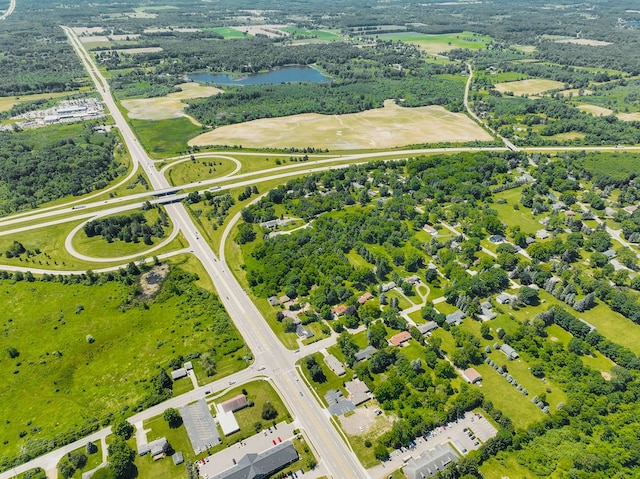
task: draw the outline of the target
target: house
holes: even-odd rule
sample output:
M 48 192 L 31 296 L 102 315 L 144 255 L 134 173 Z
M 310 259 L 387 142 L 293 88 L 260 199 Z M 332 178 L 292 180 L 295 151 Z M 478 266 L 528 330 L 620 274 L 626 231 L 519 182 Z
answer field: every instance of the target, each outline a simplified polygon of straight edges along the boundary
M 507 293 L 503 292 L 496 296 L 496 301 L 500 304 L 508 304 L 512 303 L 515 298 L 516 300 L 516 297 Z
M 433 450 L 423 452 L 417 459 L 410 459 L 403 468 L 403 472 L 408 479 L 425 479 L 433 476 L 439 472 L 443 471 L 451 462 L 457 462 L 460 458 L 453 448 L 447 443 L 436 446 Z
M 223 411 L 228 412 L 234 412 L 244 408 L 248 405 L 246 396 L 243 394 L 241 394 L 219 404 L 219 406 Z
M 461 323 L 462 321 L 466 316 L 462 311 L 458 310 L 454 311 L 456 312 L 451 313 L 446 316 L 445 322 L 451 325 L 456 324 L 456 325 Z
M 564 202 L 560 201 L 553 203 L 551 206 L 552 211 L 561 211 L 565 209 L 566 209 L 566 205 Z
M 193 365 L 191 361 L 188 361 L 183 364 L 184 369 L 186 369 L 188 371 L 193 370 Z
M 438 231 L 432 226 L 428 224 L 426 224 L 423 226 L 423 230 L 433 236 L 437 236 L 438 235 Z
M 535 243 L 535 238 L 531 237 L 532 236 L 527 236 L 525 239 L 526 246 L 528 246 L 534 243 Z
M 327 365 L 337 376 L 341 376 L 345 375 L 346 371 L 345 372 L 344 366 L 336 357 L 331 354 L 329 354 L 324 357 L 324 360 Z
M 388 341 L 390 345 L 395 346 L 401 346 L 412 338 L 410 334 L 406 331 L 403 331 L 391 337 Z
M 549 232 L 545 229 L 541 229 L 536 231 L 536 238 L 541 239 L 546 239 L 550 236 Z
M 470 384 L 474 384 L 479 382 L 482 380 L 482 376 L 473 368 L 468 368 L 463 371 L 462 374 L 463 379 L 469 383 Z
M 373 298 L 373 296 L 371 293 L 367 292 L 366 291 L 363 295 L 358 298 L 358 302 L 359 304 L 363 304 L 367 301 Z
M 297 324 L 296 329 L 296 334 L 302 339 L 306 339 L 310 338 L 314 336 L 314 333 L 310 330 L 306 328 L 301 324 Z
M 624 207 L 623 210 L 630 214 L 634 213 L 638 208 L 638 205 L 632 205 L 630 206 Z M 614 212 L 612 215 L 609 216 L 613 216 L 615 213 L 615 209 Z
M 494 234 L 494 235 L 489 236 L 488 240 L 492 243 L 497 244 L 506 241 L 506 238 L 503 236 L 498 234 Z
M 550 217 L 546 217 L 539 220 L 539 223 L 546 227 L 548 224 L 550 220 Z
M 186 368 L 179 368 L 177 369 L 176 369 L 171 372 L 171 376 L 174 381 L 188 376 L 188 372 Z
M 603 254 L 610 260 L 616 257 L 617 255 L 617 254 L 614 250 L 610 249 L 605 251 L 604 252 Z
M 605 208 L 604 212 L 606 216 L 612 217 L 616 214 L 616 210 L 610 207 L 605 207 Z M 636 206 L 634 207 L 629 207 L 623 208 L 624 210 L 629 212 L 627 209 L 628 208 L 633 208 L 632 212 L 631 210 L 630 213 L 632 213 L 638 207 Z
M 371 356 L 377 352 L 376 348 L 372 346 L 367 346 L 367 347 L 359 351 L 354 354 L 354 357 L 357 362 L 370 359 Z
M 276 296 L 272 296 L 268 298 L 268 303 L 272 306 L 277 306 L 281 303 L 280 302 Z
M 140 445 L 138 448 L 138 453 L 141 457 L 146 454 L 151 454 L 152 456 L 156 456 L 164 453 L 170 450 L 170 446 L 166 438 L 163 437 L 146 444 Z
M 349 400 L 356 406 L 357 406 L 371 399 L 372 395 L 368 387 L 364 382 L 359 379 L 354 379 L 345 383 L 345 387 L 349 393 Z
M 416 275 L 413 275 L 406 278 L 404 278 L 404 282 L 414 285 L 421 282 L 420 278 Z
M 506 344 L 504 344 L 500 347 L 500 351 L 504 353 L 510 361 L 518 358 L 519 356 L 517 352 L 510 346 Z
M 299 456 L 291 441 L 286 441 L 258 454 L 254 453 L 249 453 L 242 457 L 233 467 L 211 477 L 209 479 L 260 479 L 269 477 L 280 471 L 298 460 Z
M 380 287 L 381 292 L 387 292 L 395 288 L 396 287 L 396 283 L 392 281 L 393 282 L 385 283 L 387 284 L 382 284 Z
M 173 461 L 176 466 L 183 463 L 184 462 L 184 458 L 182 452 L 176 452 L 171 456 Z
M 259 224 L 262 227 L 271 229 L 275 228 L 279 225 L 279 221 L 277 220 L 270 220 Z
M 429 321 L 425 323 L 417 326 L 417 328 L 420 332 L 421 334 L 425 335 L 438 328 L 438 324 L 434 321 Z
M 284 295 L 279 298 L 279 302 L 282 304 L 286 303 L 292 300 L 291 299 L 291 298 L 286 295 Z
M 336 317 L 344 315 L 347 310 L 347 306 L 343 305 L 338 305 L 331 309 L 333 313 Z
M 486 302 L 481 303 L 481 312 L 479 316 L 484 320 L 489 320 L 494 319 L 497 315 L 492 309 L 492 304 L 488 301 L 484 301 Z

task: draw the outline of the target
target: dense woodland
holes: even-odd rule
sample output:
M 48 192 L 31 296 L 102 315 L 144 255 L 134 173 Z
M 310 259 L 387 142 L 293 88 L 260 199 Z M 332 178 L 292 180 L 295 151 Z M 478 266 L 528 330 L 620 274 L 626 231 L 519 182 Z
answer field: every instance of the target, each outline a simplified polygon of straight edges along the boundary
M 103 188 L 123 172 L 121 165 L 114 160 L 114 153 L 119 142 L 116 133 L 93 133 L 90 125 L 67 125 L 55 130 L 50 130 L 47 135 L 42 135 L 40 130 L 29 130 L 21 132 L 0 132 L 0 214 L 6 214 L 27 208 L 33 208 L 43 203 L 67 196 L 78 196 Z

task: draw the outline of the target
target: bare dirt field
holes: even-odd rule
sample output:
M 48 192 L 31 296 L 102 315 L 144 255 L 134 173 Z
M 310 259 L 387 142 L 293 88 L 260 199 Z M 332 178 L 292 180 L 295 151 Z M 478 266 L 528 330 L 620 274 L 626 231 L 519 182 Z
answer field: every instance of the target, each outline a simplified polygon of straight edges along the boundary
M 624 121 L 640 121 L 640 112 L 635 112 L 633 113 L 621 113 L 617 115 L 618 119 Z
M 561 82 L 543 79 L 528 79 L 519 81 L 499 83 L 495 84 L 496 91 L 505 92 L 512 92 L 515 96 L 530 95 L 536 95 L 551 90 L 562 88 L 565 85 Z
M 123 100 L 122 104 L 128 111 L 129 118 L 147 120 L 156 120 L 177 118 L 185 116 L 184 109 L 187 105 L 181 101 L 185 99 L 209 97 L 220 93 L 223 91 L 213 87 L 203 86 L 197 83 L 187 83 L 178 85 L 182 90 L 181 92 L 173 93 L 163 97 L 139 99 Z
M 109 43 L 109 40 L 107 36 L 103 35 L 92 35 L 90 36 L 83 36 L 79 37 L 80 41 L 83 43 L 95 43 L 102 42 Z
M 104 28 L 102 27 L 96 26 L 98 27 L 73 27 L 72 30 L 79 36 L 96 34 L 104 32 Z
M 150 53 L 159 52 L 163 51 L 163 48 L 159 47 L 139 47 L 141 48 L 121 49 L 116 49 L 112 50 L 112 51 L 120 53 L 129 54 L 135 54 Z
M 610 109 L 594 105 L 587 104 L 583 104 L 576 107 L 580 110 L 591 114 L 595 116 L 607 116 L 612 114 L 614 112 Z
M 354 114 L 337 115 L 304 114 L 278 118 L 256 120 L 236 125 L 224 126 L 203 134 L 189 141 L 190 146 L 235 144 L 256 148 L 275 147 L 300 147 L 312 146 L 336 150 L 390 148 L 412 144 L 446 142 L 491 141 L 491 136 L 465 115 L 461 113 L 453 113 L 439 106 L 433 106 L 414 108 L 405 108 L 398 106 L 392 101 L 387 101 L 384 108 L 376 109 Z
M 340 416 L 339 420 L 345 432 L 350 435 L 358 435 L 367 433 L 371 429 L 375 429 L 381 431 L 387 430 L 393 421 L 388 417 L 384 415 L 376 416 L 374 410 L 378 408 L 370 407 L 366 408 L 360 407 L 354 411 L 354 414 L 346 417 Z

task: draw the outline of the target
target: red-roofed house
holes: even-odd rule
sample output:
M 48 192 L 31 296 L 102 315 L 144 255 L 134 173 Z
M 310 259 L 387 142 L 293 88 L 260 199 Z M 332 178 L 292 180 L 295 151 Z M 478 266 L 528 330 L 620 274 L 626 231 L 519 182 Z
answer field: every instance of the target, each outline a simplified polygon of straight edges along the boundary
M 390 345 L 395 346 L 400 346 L 408 341 L 413 337 L 407 331 L 403 331 L 391 337 L 388 341 Z
M 358 303 L 363 304 L 374 296 L 371 293 L 367 292 L 366 291 L 363 295 L 358 298 Z
M 340 316 L 344 314 L 347 310 L 347 306 L 343 305 L 336 305 L 332 310 L 335 316 Z

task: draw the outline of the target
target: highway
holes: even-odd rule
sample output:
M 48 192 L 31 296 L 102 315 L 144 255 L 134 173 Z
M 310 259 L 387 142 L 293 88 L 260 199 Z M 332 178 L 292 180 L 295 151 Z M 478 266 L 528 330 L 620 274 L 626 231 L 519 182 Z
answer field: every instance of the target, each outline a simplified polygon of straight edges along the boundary
M 180 229 L 190 244 L 194 255 L 200 260 L 213 282 L 224 306 L 256 358 L 256 363 L 266 365 L 264 372 L 271 379 L 295 418 L 305 431 L 324 466 L 335 479 L 365 478 L 369 476 L 354 454 L 347 446 L 329 421 L 330 416 L 316 401 L 311 399 L 311 392 L 299 376 L 294 366 L 298 355 L 287 350 L 265 322 L 262 316 L 224 262 L 217 259 L 211 248 L 197 233 L 197 228 L 181 202 L 165 205 L 168 214 L 176 227 Z M 63 27 L 108 108 L 125 141 L 134 163 L 143 167 L 154 190 L 164 189 L 170 186 L 164 175 L 158 171 L 137 140 L 133 132 L 117 107 L 107 84 L 90 56 L 71 29 Z
M 10 4 L 8 10 L 3 13 L 0 17 L 0 20 L 4 20 L 12 14 L 15 9 L 16 5 L 16 0 L 10 0 Z

